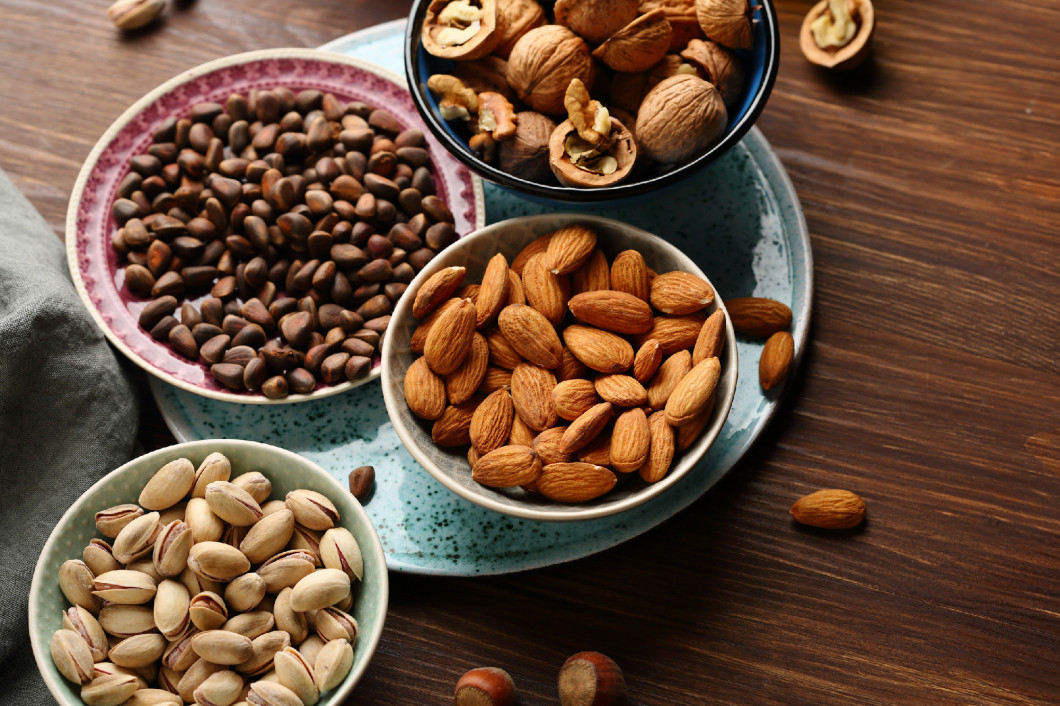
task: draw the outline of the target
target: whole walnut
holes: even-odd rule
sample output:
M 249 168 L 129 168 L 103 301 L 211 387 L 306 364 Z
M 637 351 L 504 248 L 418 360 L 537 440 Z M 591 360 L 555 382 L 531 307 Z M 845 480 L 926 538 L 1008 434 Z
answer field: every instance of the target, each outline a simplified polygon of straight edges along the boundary
M 700 153 L 716 139 L 726 127 L 728 118 L 722 97 L 713 85 L 697 76 L 679 74 L 663 80 L 645 96 L 639 110 L 635 132 L 640 151 L 649 158 L 664 164 L 677 164 Z
M 495 53 L 504 59 L 508 58 L 515 44 L 521 36 L 531 29 L 544 25 L 546 20 L 543 8 L 536 0 L 497 0 L 498 14 L 502 20 L 498 24 L 504 28 Z
M 728 109 L 734 108 L 742 94 L 745 81 L 745 74 L 739 57 L 733 52 L 712 41 L 693 39 L 679 55 L 695 65 L 703 77 L 717 87 Z
M 695 0 L 697 19 L 706 37 L 730 49 L 750 49 L 753 45 L 752 22 L 753 11 L 747 0 Z
M 532 111 L 525 111 L 517 114 L 517 128 L 514 138 L 498 143 L 498 165 L 500 169 L 514 176 L 540 183 L 551 183 L 552 172 L 549 165 L 549 139 L 556 128 L 555 122 L 546 116 Z
M 554 11 L 556 22 L 569 28 L 589 42 L 597 44 L 602 42 L 635 19 L 638 14 L 638 0 L 556 0 Z
M 572 79 L 578 78 L 591 90 L 595 73 L 595 66 L 588 46 L 584 40 L 565 27 L 557 25 L 548 25 L 530 30 L 517 41 L 509 58 L 507 79 L 519 98 L 534 110 L 550 115 L 565 115 L 564 95 Z

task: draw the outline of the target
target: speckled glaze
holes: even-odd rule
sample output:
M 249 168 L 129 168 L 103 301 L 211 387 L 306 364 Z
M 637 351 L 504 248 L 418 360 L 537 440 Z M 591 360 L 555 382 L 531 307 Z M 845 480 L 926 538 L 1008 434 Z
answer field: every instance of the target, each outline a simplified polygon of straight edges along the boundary
M 182 114 L 201 101 L 222 102 L 231 93 L 284 85 L 295 91 L 311 88 L 330 92 L 343 101 L 360 100 L 393 113 L 403 127 L 424 128 L 400 75 L 351 57 L 340 57 L 310 49 L 273 49 L 240 54 L 209 62 L 170 79 L 129 108 L 102 136 L 84 164 L 74 188 L 67 216 L 67 247 L 69 266 L 76 288 L 93 317 L 113 344 L 142 368 L 178 387 L 215 399 L 254 404 L 286 404 L 336 394 L 378 378 L 378 357 L 367 379 L 330 386 L 320 384 L 310 395 L 293 395 L 274 401 L 259 393 L 229 390 L 213 378 L 205 364 L 189 361 L 155 339 L 138 325 L 138 316 L 149 300 L 131 293 L 125 285 L 124 270 L 109 242 L 116 227 L 111 208 L 120 182 L 129 171 L 129 158 L 146 151 L 154 131 L 168 116 Z M 446 199 L 454 215 L 457 233 L 464 234 L 484 225 L 481 181 L 445 151 L 429 133 L 425 133 L 434 169 L 438 195 Z
M 81 706 L 80 690 L 59 673 L 50 657 L 49 644 L 52 633 L 62 628 L 62 613 L 70 606 L 58 586 L 58 568 L 65 560 L 81 558 L 83 549 L 93 537 L 101 537 L 95 527 L 94 516 L 97 511 L 123 503 L 135 503 L 142 488 L 156 471 L 170 461 L 184 457 L 197 466 L 210 452 L 219 451 L 230 459 L 234 476 L 250 471 L 260 471 L 269 478 L 273 486 L 272 499 L 281 499 L 291 490 L 305 488 L 325 494 L 332 500 L 340 514 L 339 524 L 351 531 L 361 548 L 364 564 L 364 576 L 359 588 L 354 588 L 355 603 L 351 613 L 358 621 L 359 633 L 354 648 L 354 665 L 339 688 L 323 696 L 317 706 L 335 706 L 342 703 L 363 675 L 379 642 L 388 606 L 388 575 L 382 546 L 367 514 L 345 487 L 312 461 L 289 451 L 255 442 L 230 439 L 208 439 L 163 448 L 135 459 L 108 474 L 81 496 L 59 521 L 42 550 L 33 576 L 29 601 L 29 629 L 34 657 L 50 693 L 62 706 Z
M 755 374 L 764 341 L 737 337 L 740 376 L 731 410 L 722 431 L 703 461 L 669 492 L 618 517 L 571 523 L 547 523 L 503 517 L 454 495 L 420 468 L 402 446 L 388 418 L 378 382 L 340 396 L 285 408 L 261 408 L 219 403 L 182 392 L 153 380 L 152 387 L 167 424 L 178 439 L 236 436 L 282 444 L 314 460 L 343 482 L 351 469 L 367 463 L 377 467 L 377 488 L 366 508 L 379 533 L 390 570 L 428 574 L 479 575 L 526 570 L 576 559 L 613 547 L 648 530 L 693 503 L 742 457 L 770 420 L 789 382 L 763 395 Z M 796 195 L 780 162 L 759 130 L 754 129 L 732 150 L 693 179 L 658 199 L 650 198 L 631 206 L 598 208 L 591 211 L 641 227 L 674 243 L 698 264 L 727 298 L 755 295 L 781 300 L 792 308 L 797 367 L 806 348 L 812 296 L 812 257 L 805 221 Z M 400 70 L 404 21 L 395 21 L 336 40 L 323 48 L 370 58 L 393 70 Z M 486 183 L 487 208 L 491 222 L 549 210 Z

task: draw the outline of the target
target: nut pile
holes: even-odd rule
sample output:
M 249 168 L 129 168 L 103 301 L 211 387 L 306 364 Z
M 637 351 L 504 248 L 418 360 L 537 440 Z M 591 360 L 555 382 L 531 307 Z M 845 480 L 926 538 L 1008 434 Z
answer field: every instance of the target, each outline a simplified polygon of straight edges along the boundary
M 271 501 L 272 483 L 260 472 L 247 472 L 231 480 L 232 466 L 224 454 L 212 453 L 197 468 L 184 457 L 162 466 L 142 490 L 137 502 L 98 511 L 95 526 L 109 540 L 93 539 L 83 552 L 83 559 L 64 561 L 59 570 L 59 585 L 72 607 L 63 615 L 63 629 L 54 633 L 49 647 L 56 666 L 67 679 L 81 686 L 82 701 L 90 705 L 195 703 L 225 706 L 238 702 L 268 706 L 297 706 L 316 703 L 321 693 L 337 688 L 351 668 L 359 624 L 351 614 L 351 583 L 362 580 L 363 564 L 359 544 L 348 530 L 337 525 L 340 515 L 328 497 L 303 488 Z
M 746 0 L 558 0 L 550 16 L 535 0 L 431 0 L 420 35 L 424 48 L 433 55 L 457 61 L 452 74 L 435 74 L 427 80 L 444 119 L 466 124 L 471 149 L 506 173 L 540 183 L 558 181 L 565 186 L 596 187 L 617 184 L 632 175 L 651 177 L 702 154 L 726 129 L 730 111 L 740 103 L 746 83 L 740 57 L 734 52 L 752 48 L 752 9 Z
M 139 313 L 139 325 L 189 360 L 203 361 L 221 384 L 231 389 L 258 391 L 271 399 L 312 392 L 318 383 L 334 384 L 367 376 L 394 305 L 418 270 L 457 237 L 451 212 L 436 191 L 422 132 L 403 128 L 392 114 L 356 101 L 346 104 L 318 90 L 293 91 L 279 87 L 230 95 L 224 106 L 210 102 L 193 105 L 189 117 L 169 117 L 157 131 L 147 153 L 131 157 L 131 171 L 120 185 L 112 211 L 118 227 L 111 243 L 127 262 L 123 280 L 131 293 L 152 299 Z
M 621 477 L 637 472 L 647 484 L 664 478 L 677 451 L 687 449 L 710 422 L 721 369 L 719 358 L 724 343 L 725 317 L 720 308 L 708 316 L 702 311 L 713 302 L 714 292 L 705 280 L 685 272 L 653 273 L 637 250 L 622 251 L 609 265 L 591 228 L 572 224 L 532 241 L 509 266 L 503 254 L 496 254 L 487 265 L 480 285 L 464 285 L 465 267 L 450 267 L 433 274 L 414 295 L 413 315 L 423 320 L 412 335 L 411 350 L 423 354 L 412 363 L 404 378 L 405 399 L 414 415 L 433 422 L 432 440 L 441 447 L 472 446 L 467 453 L 474 479 L 485 486 L 522 489 L 558 502 L 573 503 L 591 500 L 611 491 Z

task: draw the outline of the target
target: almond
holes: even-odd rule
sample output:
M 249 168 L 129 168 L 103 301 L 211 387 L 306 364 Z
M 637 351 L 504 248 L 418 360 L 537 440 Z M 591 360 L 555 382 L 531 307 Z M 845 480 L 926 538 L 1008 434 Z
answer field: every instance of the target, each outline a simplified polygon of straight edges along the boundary
M 672 355 L 663 362 L 647 388 L 648 404 L 654 410 L 662 410 L 677 384 L 692 370 L 691 355 L 686 349 Z
M 507 445 L 481 456 L 472 468 L 472 478 L 479 483 L 491 487 L 514 487 L 538 480 L 542 470 L 541 462 L 532 449 L 526 446 Z
M 594 406 L 573 421 L 564 433 L 560 445 L 561 450 L 566 453 L 574 453 L 589 444 L 604 428 L 611 419 L 612 405 L 607 401 Z
M 508 273 L 509 284 L 508 289 L 508 297 L 507 304 L 526 304 L 526 300 L 524 290 L 520 276 L 509 268 Z
M 476 450 L 474 446 L 470 446 L 468 450 L 467 456 L 468 462 L 470 466 L 474 467 L 478 460 L 482 455 Z
M 690 314 L 701 310 L 714 301 L 714 290 L 704 279 L 690 273 L 678 271 L 673 271 L 656 276 L 650 282 L 650 300 L 653 307 L 666 314 L 679 315 Z
M 709 402 L 720 378 L 721 367 L 718 358 L 710 358 L 693 367 L 691 371 L 680 380 L 666 402 L 665 411 L 667 421 L 673 426 L 679 426 L 689 422 L 704 410 Z
M 447 310 L 460 303 L 463 300 L 456 298 L 451 298 L 445 302 L 418 325 L 411 336 L 410 349 L 416 353 L 422 353 L 429 332 L 437 321 Z
M 599 372 L 610 373 L 624 372 L 633 364 L 633 350 L 629 342 L 614 334 L 587 326 L 573 325 L 567 327 L 563 333 L 565 343 L 575 357 L 590 368 Z
M 564 463 L 576 460 L 573 454 L 562 452 L 560 445 L 561 439 L 567 427 L 561 426 L 551 428 L 542 432 L 534 439 L 532 447 L 544 466 L 553 463 Z
M 555 330 L 546 318 L 538 311 L 530 306 L 522 305 L 509 305 L 502 310 L 498 318 L 499 329 L 515 351 L 530 362 L 552 369 L 559 367 L 562 359 L 562 345 Z M 494 360 L 495 364 L 504 366 L 499 360 Z
M 578 452 L 576 457 L 579 461 L 601 466 L 610 466 L 611 462 L 610 455 L 610 450 L 612 434 L 605 430 L 597 436 L 593 441 Z
M 571 503 L 585 502 L 604 495 L 612 489 L 617 482 L 617 477 L 607 468 L 587 463 L 572 462 L 551 464 L 544 466 L 536 484 L 538 492 L 553 501 Z
M 575 224 L 563 227 L 554 232 L 546 250 L 546 260 L 549 270 L 558 275 L 566 275 L 577 269 L 588 260 L 595 248 L 597 240 L 597 234 L 590 227 Z
M 584 379 L 571 379 L 557 384 L 552 392 L 552 399 L 553 407 L 559 417 L 572 422 L 601 401 L 592 381 Z
M 640 477 L 647 483 L 655 483 L 662 479 L 668 471 L 675 453 L 675 444 L 674 431 L 667 421 L 665 412 L 655 412 L 648 420 L 649 424 L 650 440 L 648 458 L 639 470 Z
M 612 332 L 622 334 L 644 333 L 652 328 L 654 318 L 651 308 L 647 303 L 628 293 L 608 290 L 579 293 L 570 299 L 568 306 L 575 317 L 585 323 Z
M 492 328 L 486 330 L 483 334 L 489 349 L 489 364 L 511 370 L 523 361 L 522 357 L 512 346 L 510 342 L 498 328 Z
M 456 292 L 463 282 L 466 272 L 466 268 L 461 266 L 454 266 L 442 269 L 430 277 L 417 291 L 413 304 L 413 316 L 418 319 L 422 319 L 427 316 Z
M 457 298 L 470 300 L 472 304 L 476 303 L 482 286 L 478 284 L 467 284 L 460 288 L 456 293 Z
M 485 371 L 483 378 L 477 391 L 482 394 L 489 394 L 501 388 L 510 386 L 511 376 L 511 370 L 495 366 L 488 366 Z
M 594 251 L 583 265 L 571 273 L 572 293 L 578 294 L 590 291 L 605 290 L 610 290 L 610 268 L 603 252 L 595 248 Z
M 589 368 L 576 358 L 567 347 L 563 347 L 561 353 L 561 363 L 557 371 L 558 380 L 564 381 L 579 378 L 584 378 L 590 376 Z
M 719 357 L 724 347 L 725 339 L 725 316 L 723 311 L 718 309 L 707 318 L 701 329 L 694 346 L 692 359 L 694 365 L 710 357 Z
M 646 383 L 654 376 L 660 365 L 664 357 L 659 343 L 656 339 L 649 339 L 643 343 L 636 353 L 634 358 L 633 369 L 633 377 L 642 383 Z
M 432 440 L 440 446 L 450 447 L 455 446 L 463 446 L 471 443 L 470 436 L 470 424 L 475 410 L 484 398 L 476 395 L 466 402 L 456 405 L 451 405 L 446 408 L 443 413 L 435 422 L 432 428 Z
M 596 392 L 602 399 L 620 407 L 637 407 L 643 405 L 647 402 L 647 394 L 643 385 L 631 376 L 619 374 L 597 376 L 594 382 Z
M 472 396 L 481 385 L 486 374 L 490 354 L 486 339 L 481 334 L 476 332 L 473 337 L 472 345 L 462 364 L 445 378 L 445 390 L 450 403 L 457 404 L 464 402 Z
M 664 355 L 671 355 L 682 349 L 692 349 L 706 319 L 705 314 L 698 313 L 684 316 L 655 316 L 652 329 L 648 332 L 634 337 L 635 344 L 640 345 L 648 340 L 653 338 L 659 341 L 661 349 Z
M 611 437 L 610 452 L 610 462 L 614 470 L 621 472 L 632 472 L 643 466 L 648 456 L 650 441 L 650 430 L 647 416 L 641 408 L 636 408 L 625 411 L 617 417 Z
M 766 342 L 761 354 L 759 365 L 759 377 L 762 388 L 767 391 L 782 382 L 789 373 L 794 358 L 794 343 L 792 335 L 786 331 L 780 331 L 772 335 Z
M 611 289 L 617 291 L 628 293 L 646 302 L 649 300 L 650 289 L 649 284 L 648 269 L 642 255 L 637 250 L 628 250 L 618 254 L 611 265 Z
M 712 395 L 703 411 L 689 422 L 676 428 L 676 445 L 678 451 L 683 451 L 692 446 L 712 420 L 716 395 Z
M 570 290 L 569 279 L 566 275 L 558 275 L 550 271 L 542 253 L 534 256 L 527 262 L 521 275 L 524 292 L 528 304 L 543 314 L 552 325 L 558 325 L 562 320 L 565 313 Z
M 511 393 L 516 411 L 527 426 L 536 431 L 542 431 L 556 424 L 557 416 L 552 404 L 552 392 L 556 384 L 555 376 L 546 368 L 528 363 L 522 363 L 513 370 L 511 382 Z
M 794 519 L 801 524 L 827 529 L 850 529 L 862 523 L 866 514 L 866 503 L 857 495 L 846 490 L 834 489 L 828 489 L 815 492 L 798 499 L 791 507 L 790 512 Z
M 497 316 L 502 308 L 508 304 L 509 279 L 508 274 L 509 270 L 507 262 L 503 254 L 497 253 L 488 263 L 482 278 L 478 297 L 476 301 L 476 328 L 480 329 L 490 324 Z
M 768 298 L 750 297 L 745 297 L 726 301 L 729 317 L 736 332 L 750 336 L 767 337 L 790 326 L 792 319 L 792 313 L 789 307 L 780 302 Z
M 535 438 L 537 433 L 526 424 L 516 411 L 513 417 L 513 422 L 510 440 L 510 443 L 515 445 L 530 446 Z
M 553 233 L 549 233 L 539 237 L 524 247 L 512 262 L 510 268 L 514 272 L 521 277 L 526 263 L 530 258 L 537 254 L 546 252 Z
M 446 407 L 446 393 L 444 380 L 430 369 L 424 358 L 420 357 L 415 360 L 406 372 L 404 379 L 404 393 L 406 401 L 411 411 L 417 416 L 423 419 L 434 420 L 441 417 Z
M 472 344 L 475 331 L 475 308 L 470 300 L 465 299 L 444 312 L 429 332 L 424 345 L 424 357 L 432 370 L 440 375 L 446 375 L 456 370 L 464 360 Z
M 469 433 L 471 442 L 480 454 L 484 455 L 507 444 L 510 437 L 513 420 L 513 406 L 511 396 L 507 389 L 500 389 L 488 396 L 476 409 L 470 422 Z

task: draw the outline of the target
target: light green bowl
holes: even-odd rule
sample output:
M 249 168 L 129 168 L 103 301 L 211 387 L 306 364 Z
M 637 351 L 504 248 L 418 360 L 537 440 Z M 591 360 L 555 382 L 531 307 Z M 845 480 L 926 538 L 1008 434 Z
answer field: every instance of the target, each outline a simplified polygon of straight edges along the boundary
M 364 575 L 359 587 L 354 587 L 355 602 L 351 612 L 359 624 L 352 669 L 341 685 L 321 698 L 318 706 L 334 706 L 342 703 L 365 672 L 380 639 L 388 605 L 388 579 L 384 553 L 375 529 L 361 505 L 338 481 L 317 465 L 291 452 L 258 442 L 224 439 L 195 441 L 163 448 L 130 461 L 98 481 L 66 512 L 52 532 L 37 562 L 29 597 L 29 629 L 34 656 L 44 680 L 55 699 L 64 706 L 82 705 L 79 687 L 66 680 L 56 668 L 50 656 L 49 643 L 52 633 L 62 627 L 62 614 L 69 606 L 58 585 L 58 568 L 67 559 L 81 559 L 83 549 L 93 537 L 101 537 L 93 524 L 96 511 L 124 503 L 135 503 L 143 486 L 160 467 L 176 458 L 186 457 L 196 466 L 211 452 L 221 452 L 231 461 L 233 477 L 249 471 L 259 471 L 268 477 L 273 487 L 272 499 L 282 499 L 289 491 L 299 488 L 314 490 L 330 498 L 340 513 L 340 523 L 356 537 L 363 555 Z

